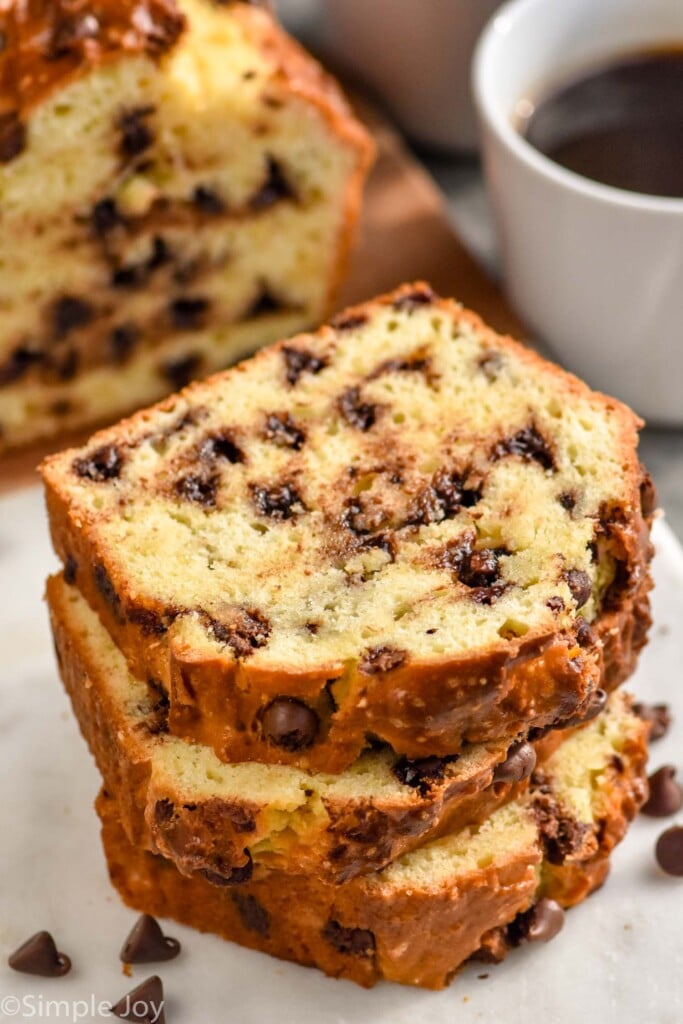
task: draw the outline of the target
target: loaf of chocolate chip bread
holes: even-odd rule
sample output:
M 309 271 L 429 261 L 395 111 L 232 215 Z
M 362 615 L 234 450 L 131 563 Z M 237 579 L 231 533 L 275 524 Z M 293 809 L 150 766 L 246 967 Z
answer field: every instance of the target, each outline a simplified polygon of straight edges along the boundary
M 373 737 L 412 759 L 457 754 L 463 744 L 507 737 L 586 714 L 598 686 L 614 687 L 630 673 L 647 629 L 652 490 L 636 455 L 638 421 L 626 407 L 597 393 L 514 342 L 496 335 L 455 303 L 438 299 L 426 285 L 412 285 L 347 312 L 319 332 L 279 343 L 239 366 L 95 436 L 88 446 L 52 457 L 43 467 L 53 540 L 66 572 L 96 610 L 135 673 L 169 704 L 168 727 L 175 736 L 211 745 L 222 760 L 286 763 L 310 770 L 339 772 L 354 762 Z
M 335 85 L 257 4 L 206 0 L 47 0 L 42 3 L 10 2 L 0 8 L 0 181 L 2 233 L 0 239 L 0 450 L 64 429 L 115 419 L 292 331 L 318 324 L 330 307 L 345 262 L 372 147 Z
M 481 949 L 488 958 L 499 958 L 526 938 L 548 937 L 561 926 L 562 911 L 550 899 L 567 908 L 585 898 L 607 875 L 609 853 L 644 799 L 647 726 L 621 705 L 570 737 L 546 764 L 526 795 L 494 812 L 484 824 L 452 833 L 401 857 L 385 869 L 333 887 L 314 877 L 261 873 L 241 885 L 219 889 L 203 878 L 184 878 L 169 861 L 132 844 L 120 825 L 121 811 L 112 797 L 103 792 L 97 802 L 111 878 L 126 903 L 141 911 L 167 917 L 285 959 L 320 968 L 328 974 L 369 986 L 382 979 L 431 988 L 444 987 L 464 961 Z
M 134 843 L 167 856 L 186 874 L 199 873 L 219 884 L 249 875 L 254 867 L 315 875 L 336 883 L 382 867 L 403 853 L 444 832 L 482 821 L 494 810 L 526 789 L 530 775 L 563 741 L 559 729 L 532 743 L 509 740 L 466 746 L 459 755 L 408 760 L 385 748 L 368 751 L 341 774 L 311 774 L 289 766 L 221 763 L 212 750 L 168 735 L 166 722 L 167 706 L 161 694 L 150 697 L 147 686 L 130 675 L 124 659 L 78 591 L 55 577 L 48 582 L 48 599 L 60 671 L 80 725 L 110 792 L 117 801 L 125 831 Z M 613 714 L 622 714 L 622 705 L 615 699 Z

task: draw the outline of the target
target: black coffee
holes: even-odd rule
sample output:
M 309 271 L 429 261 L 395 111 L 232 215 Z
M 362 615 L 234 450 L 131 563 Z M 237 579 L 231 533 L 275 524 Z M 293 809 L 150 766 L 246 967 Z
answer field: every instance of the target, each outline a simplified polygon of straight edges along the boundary
M 523 136 L 539 151 L 568 169 L 598 182 L 639 193 L 670 197 L 683 197 L 683 49 L 677 48 L 632 54 L 604 65 L 550 93 L 538 103 L 534 112 L 522 127 Z

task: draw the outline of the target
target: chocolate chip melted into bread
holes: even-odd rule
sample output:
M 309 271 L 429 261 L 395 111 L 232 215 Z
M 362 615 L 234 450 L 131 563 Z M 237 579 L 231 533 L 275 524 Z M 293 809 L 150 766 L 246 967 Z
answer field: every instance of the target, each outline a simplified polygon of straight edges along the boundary
M 389 672 L 414 662 L 499 647 L 518 639 L 584 628 L 617 593 L 632 584 L 623 526 L 638 517 L 640 470 L 633 454 L 634 422 L 629 413 L 507 341 L 496 338 L 471 317 L 419 285 L 336 321 L 336 327 L 289 342 L 106 435 L 107 462 L 121 468 L 115 477 L 99 480 L 102 441 L 63 464 L 68 485 L 105 560 L 142 604 L 172 609 L 176 628 L 185 616 L 206 615 L 229 630 L 235 617 L 249 615 L 266 624 L 257 641 L 241 644 L 234 656 L 293 669 L 356 661 L 362 673 Z M 207 643 L 231 643 L 214 628 L 206 631 Z

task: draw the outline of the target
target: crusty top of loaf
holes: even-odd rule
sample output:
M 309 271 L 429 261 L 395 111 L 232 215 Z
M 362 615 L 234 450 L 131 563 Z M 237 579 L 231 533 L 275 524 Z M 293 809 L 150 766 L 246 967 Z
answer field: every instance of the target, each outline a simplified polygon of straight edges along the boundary
M 3 44 L 0 56 L 0 103 L 5 117 L 32 106 L 38 99 L 80 68 L 96 66 L 120 53 L 146 52 L 156 58 L 174 45 L 184 29 L 185 19 L 175 0 L 7 0 L 0 9 L 0 28 Z
M 349 116 L 350 110 L 337 84 L 299 45 L 280 29 L 259 0 L 89 0 L 0 0 L 0 164 L 9 162 L 23 150 L 27 115 L 56 89 L 103 64 L 128 55 L 145 54 L 156 61 L 174 48 L 180 39 L 191 32 L 193 17 L 202 7 L 210 8 L 243 24 L 254 45 L 277 74 L 288 82 L 293 92 L 303 95 L 322 109 L 356 141 L 370 152 L 370 143 Z
M 157 636 L 171 630 L 197 649 L 248 660 L 251 668 L 292 673 L 355 666 L 367 676 L 419 664 L 443 665 L 484 651 L 510 658 L 515 646 L 576 629 L 604 609 L 628 578 L 636 545 L 646 541 L 639 490 L 643 474 L 636 455 L 638 419 L 628 410 L 508 339 L 500 338 L 453 302 L 439 300 L 426 285 L 412 285 L 344 314 L 319 332 L 281 343 L 92 439 L 87 448 L 53 457 L 43 467 L 49 494 L 86 538 L 98 562 L 103 596 L 117 600 L 116 611 Z

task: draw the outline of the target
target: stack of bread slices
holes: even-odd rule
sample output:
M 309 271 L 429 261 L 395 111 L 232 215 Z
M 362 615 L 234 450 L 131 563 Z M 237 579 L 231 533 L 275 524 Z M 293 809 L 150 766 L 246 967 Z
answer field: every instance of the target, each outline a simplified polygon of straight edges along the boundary
M 112 881 L 130 905 L 368 986 L 381 978 L 438 989 L 472 956 L 497 960 L 522 941 L 554 936 L 567 909 L 602 883 L 612 851 L 644 797 L 647 727 L 618 687 L 631 673 L 647 633 L 652 487 L 636 456 L 638 421 L 629 410 L 485 327 L 477 317 L 418 283 L 345 312 L 319 331 L 285 341 L 93 437 L 85 447 L 53 456 L 43 466 L 52 536 L 64 570 L 48 582 L 48 599 L 62 677 L 105 784 L 97 802 Z

